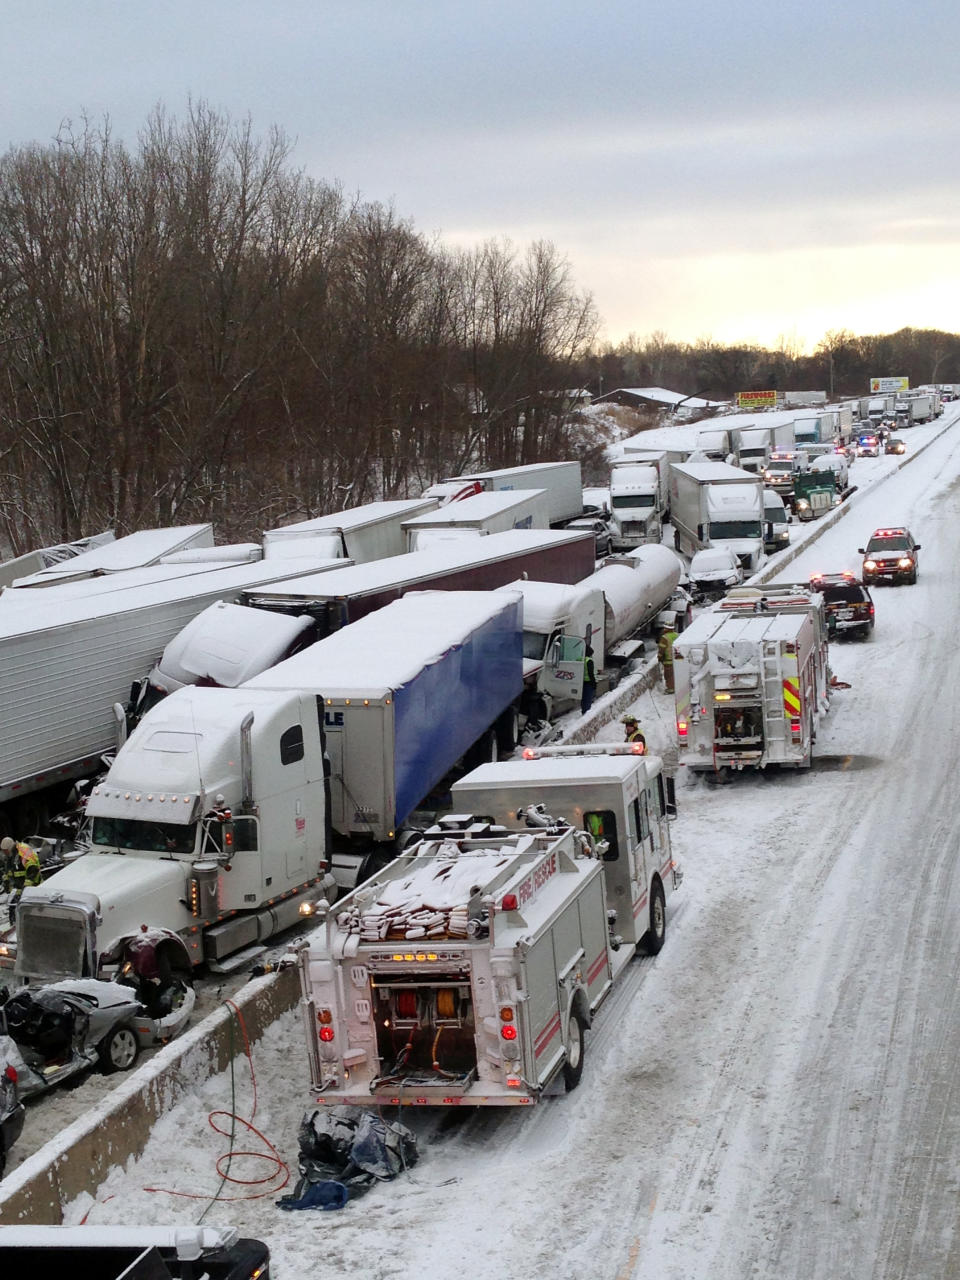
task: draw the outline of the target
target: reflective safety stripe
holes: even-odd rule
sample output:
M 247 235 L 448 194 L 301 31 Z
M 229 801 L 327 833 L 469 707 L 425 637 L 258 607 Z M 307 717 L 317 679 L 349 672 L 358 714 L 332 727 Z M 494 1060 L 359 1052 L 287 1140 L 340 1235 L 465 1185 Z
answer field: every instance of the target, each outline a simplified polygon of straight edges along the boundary
M 784 713 L 787 718 L 795 718 L 800 715 L 801 706 L 799 684 L 798 678 L 783 678 L 783 691 Z

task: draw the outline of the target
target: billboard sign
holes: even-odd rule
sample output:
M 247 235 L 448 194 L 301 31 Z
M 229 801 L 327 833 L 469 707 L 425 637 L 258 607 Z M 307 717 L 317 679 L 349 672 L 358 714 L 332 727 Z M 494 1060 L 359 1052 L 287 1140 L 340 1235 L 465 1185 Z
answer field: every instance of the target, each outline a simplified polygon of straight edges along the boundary
M 777 390 L 763 390 L 759 391 L 737 392 L 737 406 L 743 409 L 776 408 L 778 395 Z
M 870 377 L 870 394 L 894 393 L 909 390 L 909 377 Z

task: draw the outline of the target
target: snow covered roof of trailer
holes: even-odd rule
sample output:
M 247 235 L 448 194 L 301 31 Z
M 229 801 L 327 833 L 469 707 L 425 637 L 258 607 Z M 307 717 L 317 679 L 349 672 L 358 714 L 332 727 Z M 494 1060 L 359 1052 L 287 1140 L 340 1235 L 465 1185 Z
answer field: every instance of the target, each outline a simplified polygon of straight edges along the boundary
M 303 561 L 271 560 L 239 565 L 214 565 L 206 572 L 195 572 L 201 566 L 167 566 L 163 577 L 117 591 L 118 580 L 106 580 L 114 589 L 67 596 L 58 588 L 28 594 L 29 609 L 19 599 L 10 607 L 5 607 L 6 601 L 15 599 L 19 593 L 15 591 L 4 592 L 0 599 L 0 638 L 36 632 L 58 626 L 69 626 L 92 618 L 123 614 L 160 605 L 207 595 L 229 598 L 238 595 L 241 590 L 303 572 Z M 324 562 L 316 561 L 311 566 L 314 574 L 319 575 Z M 325 562 L 332 567 L 342 565 L 340 559 Z
M 265 537 L 289 534 L 295 536 L 329 530 L 354 529 L 377 523 L 390 517 L 407 513 L 411 516 L 436 506 L 437 499 L 419 498 L 411 499 L 377 501 L 353 508 L 308 519 L 267 531 Z
M 521 478 L 540 472 L 551 470 L 555 472 L 560 469 L 580 471 L 580 463 L 576 461 L 554 461 L 472 472 L 457 476 L 444 478 L 444 482 L 448 480 L 495 479 L 514 476 Z
M 741 481 L 745 483 L 759 484 L 760 480 L 756 473 L 752 473 L 724 462 L 710 461 L 706 462 L 673 464 L 675 469 L 690 475 L 704 483 Z
M 451 541 L 425 549 L 341 569 L 319 575 L 306 575 L 269 587 L 257 588 L 257 599 L 281 598 L 307 601 L 334 599 L 374 592 L 398 583 L 407 584 L 445 572 L 493 562 L 505 555 L 576 542 L 593 537 L 587 530 L 509 530 L 473 540 Z
M 450 525 L 478 520 L 510 510 L 516 506 L 528 504 L 531 500 L 544 494 L 545 489 L 522 489 L 514 490 L 485 491 L 415 516 L 403 524 L 403 528 L 436 525 Z
M 358 688 L 388 691 L 401 687 L 416 676 L 423 667 L 464 642 L 481 626 L 516 606 L 520 596 L 493 592 L 464 592 L 412 592 L 323 639 L 248 681 L 244 688 L 298 689 L 326 694 Z M 437 707 L 438 717 L 454 709 Z
M 18 581 L 18 585 L 39 584 L 77 577 L 87 574 L 116 573 L 157 563 L 161 557 L 186 547 L 195 547 L 203 544 L 213 547 L 213 526 L 208 523 L 187 526 L 142 530 L 112 541 L 65 561 L 50 566 Z

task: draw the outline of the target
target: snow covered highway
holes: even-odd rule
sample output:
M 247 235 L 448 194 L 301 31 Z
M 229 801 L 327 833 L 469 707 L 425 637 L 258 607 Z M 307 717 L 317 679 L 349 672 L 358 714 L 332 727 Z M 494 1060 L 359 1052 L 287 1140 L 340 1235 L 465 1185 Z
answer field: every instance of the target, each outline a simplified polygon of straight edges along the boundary
M 639 957 L 602 1010 L 587 1041 L 585 1074 L 576 1092 L 549 1097 L 534 1112 L 403 1112 L 420 1137 L 420 1164 L 338 1214 L 282 1213 L 274 1204 L 280 1193 L 213 1203 L 203 1221 L 235 1226 L 270 1243 L 276 1277 L 453 1277 L 474 1265 L 503 1280 L 548 1276 L 629 1280 L 654 1274 L 678 1280 L 936 1277 L 960 1273 L 955 1204 L 960 1174 L 960 1096 L 954 1071 L 960 1048 L 960 884 L 956 872 L 955 693 L 960 673 L 960 603 L 953 529 L 960 518 L 960 429 L 936 427 L 905 433 L 909 450 L 930 439 L 929 447 L 889 479 L 856 495 L 843 516 L 776 576 L 801 582 L 813 571 L 860 570 L 859 548 L 877 526 L 906 523 L 922 545 L 917 585 L 873 590 L 877 623 L 872 639 L 831 644 L 831 668 L 843 683 L 819 728 L 812 770 L 739 776 L 723 787 L 680 772 L 673 838 L 686 881 L 671 903 L 667 944 L 659 957 Z M 231 1080 L 223 1075 L 201 1085 L 161 1120 L 142 1158 L 69 1207 L 68 1223 L 195 1222 L 218 1189 L 215 1163 L 226 1144 L 207 1124 L 207 1111 L 230 1105 Z M 258 1101 L 255 1123 L 296 1175 L 297 1127 L 311 1100 L 299 1020 L 288 1014 L 254 1051 Z M 652 751 L 673 752 L 674 712 L 666 694 L 653 690 L 636 703 Z M 853 477 L 892 473 L 893 458 L 858 460 Z M 250 1117 L 253 1097 L 241 1064 L 236 1081 L 238 1114 Z M 261 1162 L 237 1156 L 231 1170 L 239 1178 L 262 1178 Z M 612 723 L 599 736 L 617 740 L 622 727 Z M 223 1195 L 240 1197 L 257 1189 L 231 1187 Z

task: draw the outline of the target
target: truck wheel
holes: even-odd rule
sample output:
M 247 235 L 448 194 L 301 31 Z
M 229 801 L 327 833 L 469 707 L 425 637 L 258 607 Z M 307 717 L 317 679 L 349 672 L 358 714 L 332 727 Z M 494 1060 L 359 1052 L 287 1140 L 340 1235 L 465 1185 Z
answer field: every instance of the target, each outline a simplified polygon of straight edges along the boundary
M 496 725 L 496 733 L 498 749 L 501 755 L 508 755 L 516 749 L 519 738 L 519 714 L 516 706 L 511 706 L 501 714 Z
M 657 878 L 652 886 L 649 913 L 649 928 L 643 940 L 648 954 L 655 955 L 660 952 L 665 942 L 666 928 L 665 895 L 661 881 Z
M 570 1092 L 577 1087 L 582 1076 L 584 1061 L 584 1026 L 580 1012 L 573 1012 L 570 1017 L 568 1025 L 568 1042 L 566 1058 L 563 1068 L 563 1074 L 566 1091 Z
M 102 1071 L 106 1074 L 129 1070 L 135 1064 L 139 1051 L 139 1043 L 134 1028 L 128 1024 L 121 1024 L 113 1029 L 100 1043 L 98 1050 L 99 1061 Z

